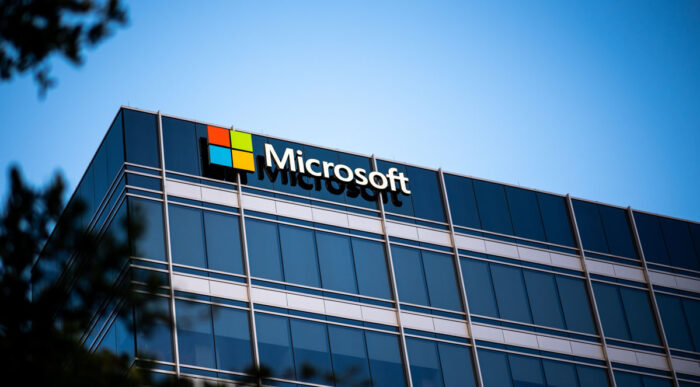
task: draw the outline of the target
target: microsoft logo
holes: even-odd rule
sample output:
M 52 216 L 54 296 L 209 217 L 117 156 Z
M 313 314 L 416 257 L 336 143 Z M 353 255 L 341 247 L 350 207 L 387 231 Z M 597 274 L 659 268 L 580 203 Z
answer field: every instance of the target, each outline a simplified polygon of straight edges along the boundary
M 252 141 L 251 134 L 221 128 L 212 126 L 207 126 L 208 137 L 209 159 L 210 164 L 215 164 L 230 167 L 241 170 L 254 172 L 255 170 Z

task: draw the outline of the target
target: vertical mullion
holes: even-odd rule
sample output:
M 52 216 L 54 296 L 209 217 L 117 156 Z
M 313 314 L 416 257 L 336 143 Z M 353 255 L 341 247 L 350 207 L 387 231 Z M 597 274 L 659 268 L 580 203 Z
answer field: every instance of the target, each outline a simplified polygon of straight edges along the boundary
M 176 374 L 179 379 L 180 376 L 180 367 L 176 318 L 175 302 L 173 280 L 173 272 L 169 223 L 168 196 L 166 186 L 166 180 L 165 163 L 163 139 L 162 122 L 162 117 L 160 111 L 157 112 L 157 125 L 159 144 L 161 171 L 161 175 L 163 187 L 163 207 L 166 253 L 168 269 L 170 296 L 171 324 L 172 343 Z
M 649 289 L 651 302 L 653 309 L 654 316 L 656 320 L 658 333 L 662 341 L 665 350 L 668 366 L 671 373 L 673 382 L 676 387 L 678 387 L 679 383 L 673 365 L 671 351 L 666 336 L 657 302 L 655 296 L 653 285 L 649 273 L 647 264 L 638 233 L 632 209 L 628 206 L 627 212 L 637 250 L 643 266 L 644 277 Z
M 444 177 L 442 169 L 439 169 L 440 187 L 444 206 L 447 217 L 451 241 L 453 249 L 453 261 L 458 279 L 458 285 L 460 289 L 460 294 L 462 301 L 462 306 L 466 315 L 467 334 L 471 340 L 471 351 L 477 378 L 477 386 L 482 387 L 483 383 L 477 351 L 475 339 L 472 333 L 472 324 L 462 271 L 461 270 L 459 251 L 456 245 L 456 241 L 454 228 L 451 215 Z
M 616 387 L 616 384 L 613 370 L 608 351 L 606 339 L 603 329 L 596 301 L 590 274 L 587 268 L 586 260 L 579 231 L 572 202 L 570 195 L 566 194 L 566 201 L 569 214 L 572 224 L 576 242 L 579 248 L 579 254 L 586 281 L 586 286 L 595 318 L 595 324 L 600 336 L 604 356 L 610 382 L 612 387 Z
M 381 217 L 382 231 L 384 239 L 385 250 L 387 258 L 386 262 L 393 294 L 394 294 L 396 317 L 399 328 L 399 332 L 401 351 L 403 359 L 403 365 L 406 383 L 408 387 L 413 387 L 411 375 L 404 329 L 401 319 L 401 311 L 398 292 L 397 284 L 395 276 L 391 248 L 386 222 L 386 216 L 383 203 L 383 199 L 381 192 L 377 192 L 377 199 Z M 378 171 L 376 159 L 373 154 L 371 157 L 373 170 Z

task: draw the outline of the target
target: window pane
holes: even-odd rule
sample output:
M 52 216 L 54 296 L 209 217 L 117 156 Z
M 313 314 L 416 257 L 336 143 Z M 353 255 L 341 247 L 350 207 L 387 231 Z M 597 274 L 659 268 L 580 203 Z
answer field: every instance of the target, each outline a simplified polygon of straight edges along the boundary
M 644 387 L 668 387 L 672 386 L 672 384 L 671 380 L 645 375 L 642 376 Z
M 626 340 L 630 340 L 630 336 L 627 325 L 623 304 L 617 287 L 612 285 L 593 282 L 593 288 L 600 317 L 605 335 L 616 338 Z
M 443 343 L 437 343 L 438 347 L 444 383 L 447 387 L 456 386 L 476 386 L 474 373 L 468 347 L 458 345 Z
M 158 139 L 156 121 L 156 116 L 152 114 L 135 111 L 124 108 L 123 113 L 125 135 L 126 161 L 134 163 L 159 168 L 160 164 L 158 152 Z
M 345 191 L 345 199 L 346 203 L 353 205 L 367 208 L 376 209 L 378 205 L 376 199 L 376 195 L 370 187 L 360 187 L 352 183 L 347 183 Z M 345 153 L 338 153 L 339 162 L 350 167 L 351 169 L 360 168 L 370 171 L 373 169 L 371 159 L 365 157 L 353 155 Z
M 352 293 L 357 293 L 356 279 L 350 238 L 346 236 L 322 232 L 316 232 L 316 236 L 320 269 L 323 287 L 328 289 Z
M 431 341 L 417 339 L 408 337 L 406 342 L 413 385 L 418 387 L 439 386 L 444 386 L 436 344 Z
M 326 376 L 332 374 L 332 369 L 328 344 L 327 330 L 324 324 L 309 321 L 294 319 L 290 319 L 294 354 L 294 359 L 297 377 L 300 380 L 318 383 L 323 383 L 328 381 Z
M 554 275 L 546 273 L 529 270 L 523 270 L 529 300 L 533 317 L 533 320 L 535 324 L 565 329 L 563 315 L 557 291 Z
M 386 192 L 382 194 L 385 211 L 408 216 L 414 216 L 413 202 L 412 200 L 413 190 L 416 186 L 409 176 L 408 188 L 412 192 L 411 196 L 405 195 L 399 192 Z M 397 173 L 403 173 L 407 176 L 406 166 L 400 164 L 377 160 L 378 171 L 385 173 L 391 168 L 397 168 Z
M 513 231 L 510 216 L 508 208 L 503 185 L 483 181 L 475 180 L 474 185 L 475 193 L 482 225 L 483 229 L 486 230 L 504 234 L 512 235 Z
M 670 347 L 693 351 L 693 347 L 691 338 L 683 311 L 682 302 L 680 298 L 662 294 L 657 294 L 656 298 L 665 333 Z
M 421 218 L 442 222 L 445 222 L 442 197 L 439 184 L 439 178 L 437 172 L 410 166 L 406 166 L 406 174 L 409 178 L 409 188 L 411 191 L 411 199 L 413 203 L 414 216 Z
M 659 222 L 658 217 L 642 213 L 634 212 L 635 224 L 636 224 L 645 258 L 648 262 L 653 262 L 663 264 L 670 265 L 663 236 Z
M 496 297 L 501 318 L 511 320 L 532 323 L 527 295 L 522 275 L 520 269 L 503 265 L 491 264 L 491 272 L 493 280 Z
M 145 331 L 137 326 L 137 353 L 142 357 L 149 359 L 172 362 L 172 352 L 170 314 L 170 310 L 168 300 L 162 297 L 155 297 L 150 300 L 146 307 L 155 313 L 162 315 L 167 321 L 157 319 L 152 325 L 150 331 Z M 137 310 L 137 317 L 136 321 L 139 321 L 138 315 L 139 311 Z
M 683 298 L 683 307 L 693 341 L 695 352 L 700 351 L 700 324 L 698 323 L 700 320 L 700 301 Z
M 358 238 L 351 238 L 353 253 L 355 261 L 358 284 L 360 294 L 375 297 L 387 299 L 392 299 L 388 280 L 387 265 L 384 250 L 384 245 L 381 243 Z
M 520 237 L 538 240 L 545 241 L 544 231 L 537 200 L 535 192 L 528 190 L 512 187 L 506 187 L 507 200 L 508 202 L 515 235 Z
M 608 249 L 604 231 L 597 205 L 592 203 L 577 200 L 573 200 L 573 206 L 579 231 L 584 249 L 608 253 Z
M 215 361 L 211 309 L 210 305 L 206 304 L 176 300 L 177 333 L 180 361 L 185 364 L 211 368 L 216 368 Z
M 139 237 L 131 236 L 132 255 L 147 258 L 158 260 L 165 260 L 163 224 L 163 211 L 161 202 L 147 200 L 143 199 L 129 198 L 129 210 L 131 219 L 139 222 L 143 227 L 143 231 Z
M 398 336 L 394 335 L 370 331 L 365 331 L 369 359 L 373 385 L 376 386 L 385 386 L 396 387 L 405 385 L 401 356 L 399 350 Z
M 321 287 L 319 276 L 314 233 L 312 230 L 284 225 L 279 225 L 282 252 L 285 281 L 310 286 Z
M 690 231 L 686 222 L 665 218 L 659 218 L 670 257 L 671 265 L 698 271 L 700 267 L 696 258 Z
M 204 247 L 204 231 L 202 219 L 202 210 L 193 208 L 170 204 L 168 207 L 169 212 L 172 258 L 174 263 L 198 267 L 203 268 L 207 268 Z
M 248 367 L 252 365 L 251 348 L 247 311 L 222 307 L 213 306 L 213 320 L 217 361 L 219 369 L 230 371 L 245 372 Z
M 547 240 L 549 242 L 569 246 L 574 246 L 572 232 L 565 198 L 542 193 L 537 193 L 537 197 Z
M 107 176 L 114 179 L 124 162 L 124 150 L 123 133 L 122 114 L 120 110 L 112 126 L 109 130 L 106 140 L 107 148 Z
M 399 301 L 423 305 L 429 305 L 420 251 L 414 249 L 392 245 L 391 249 L 394 268 L 399 296 Z
M 651 309 L 650 302 L 646 291 L 632 289 L 621 287 L 620 290 L 626 313 L 631 334 L 632 340 L 652 344 L 659 344 L 659 340 L 653 315 Z
M 567 329 L 588 333 L 595 334 L 596 331 L 592 316 L 592 310 L 583 280 L 579 279 L 561 276 L 556 276 L 556 280 Z
M 618 371 L 614 371 L 615 380 L 617 387 L 644 387 L 642 380 L 642 376 L 637 374 L 630 373 Z
M 92 167 L 94 175 L 94 181 L 96 205 L 100 204 L 105 196 L 108 185 L 112 183 L 112 178 L 108 177 L 107 160 L 107 152 L 106 145 L 104 142 L 98 150 L 92 162 Z
M 601 368 L 597 368 L 579 365 L 576 366 L 577 370 L 580 384 L 581 387 L 588 386 L 608 386 L 609 384 L 606 370 Z
M 362 330 L 328 324 L 328 331 L 332 356 L 333 368 L 337 386 L 351 386 L 361 385 L 370 380 L 369 364 L 367 356 L 364 335 Z
M 520 387 L 546 386 L 541 364 L 541 360 L 537 358 L 512 354 L 508 354 L 513 381 L 513 387 Z
M 245 219 L 246 231 L 246 237 L 251 275 L 255 277 L 265 278 L 274 280 L 283 281 L 278 231 L 278 224 L 252 219 Z
M 460 298 L 454 269 L 453 258 L 451 255 L 442 254 L 426 251 L 421 251 L 423 258 L 424 267 L 430 302 L 430 306 L 439 308 L 457 310 L 462 311 Z
M 605 228 L 605 232 L 610 254 L 633 258 L 637 256 L 630 230 L 630 226 L 627 217 L 627 211 L 617 208 L 601 205 L 599 207 L 602 221 Z
M 548 387 L 578 387 L 578 381 L 575 364 L 573 364 L 549 360 L 544 359 L 542 361 Z
M 195 175 L 199 175 L 199 159 L 197 149 L 197 143 L 195 134 L 195 123 L 193 122 L 175 119 L 163 116 L 162 120 L 164 153 L 166 169 L 179 172 Z
M 243 274 L 243 269 L 239 220 L 237 216 L 209 211 L 204 211 L 204 220 L 206 240 L 207 261 L 210 269 L 239 274 Z
M 497 387 L 512 386 L 511 375 L 506 354 L 499 352 L 482 349 L 478 349 L 479 360 L 484 387 Z
M 444 174 L 445 183 L 446 187 L 452 220 L 455 225 L 474 228 L 481 228 L 475 197 L 472 179 L 446 174 Z
M 499 318 L 495 295 L 493 289 L 490 271 L 488 263 L 464 258 L 460 258 L 460 262 L 464 279 L 470 313 Z
M 269 369 L 272 376 L 294 379 L 294 367 L 292 357 L 288 318 L 259 313 L 256 313 L 255 318 L 260 366 Z

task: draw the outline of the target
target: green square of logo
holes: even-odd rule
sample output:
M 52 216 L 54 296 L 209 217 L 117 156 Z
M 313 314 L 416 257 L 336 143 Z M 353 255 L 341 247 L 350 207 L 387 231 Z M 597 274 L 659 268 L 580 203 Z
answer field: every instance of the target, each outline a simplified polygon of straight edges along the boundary
M 246 151 L 251 152 L 253 151 L 252 141 L 252 137 L 250 133 L 236 132 L 238 131 L 230 131 L 231 147 L 234 149 Z

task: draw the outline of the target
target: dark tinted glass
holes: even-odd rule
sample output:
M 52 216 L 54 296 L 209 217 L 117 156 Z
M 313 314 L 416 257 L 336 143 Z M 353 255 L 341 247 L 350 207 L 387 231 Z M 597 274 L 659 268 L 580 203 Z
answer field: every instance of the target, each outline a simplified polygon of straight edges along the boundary
M 566 203 L 566 199 L 564 198 L 542 193 L 537 193 L 538 201 L 546 236 L 548 242 L 569 246 L 574 246 L 574 243 Z
M 365 340 L 364 334 L 362 330 L 333 325 L 329 325 L 328 330 L 332 359 L 333 368 L 337 386 L 356 386 L 371 380 Z
M 423 340 L 409 337 L 406 340 L 410 366 L 411 376 L 414 386 L 444 386 L 443 380 L 436 343 L 431 341 Z
M 675 266 L 693 270 L 700 270 L 700 265 L 696 256 L 690 231 L 687 223 L 677 220 L 665 218 L 659 218 L 660 223 L 664 236 L 668 253 L 669 253 L 671 264 Z
M 134 163 L 158 168 L 160 166 L 158 150 L 158 139 L 156 119 L 156 115 L 136 111 L 127 109 L 123 109 L 123 113 L 125 138 L 126 161 Z
M 609 253 L 612 254 L 626 257 L 635 258 L 636 254 L 629 223 L 627 217 L 627 211 L 617 208 L 600 205 L 600 214 L 605 230 L 606 237 L 609 248 Z
M 204 221 L 206 246 L 208 266 L 210 269 L 239 274 L 243 274 L 242 252 L 241 248 L 239 220 L 237 216 L 209 211 L 204 211 Z
M 285 281 L 310 286 L 319 287 L 321 286 L 318 269 L 318 261 L 316 255 L 316 247 L 314 234 L 313 230 L 305 229 L 284 225 L 279 225 L 280 241 L 282 252 Z
M 171 338 L 170 310 L 167 298 L 158 297 L 154 297 L 146 306 L 155 313 L 164 316 L 168 320 L 164 321 L 159 319 L 155 321 L 148 332 L 136 327 L 137 333 L 136 338 L 137 353 L 144 358 L 169 362 L 173 362 Z M 136 321 L 140 321 L 138 316 L 139 310 L 136 311 L 137 316 Z
M 508 355 L 514 387 L 519 387 L 546 386 L 542 367 L 540 359 L 521 355 L 510 354 Z
M 92 162 L 91 168 L 93 168 L 96 205 L 99 205 L 102 201 L 106 193 L 109 184 L 111 184 L 113 177 L 108 176 L 107 157 L 107 150 L 106 143 L 103 143 L 98 150 Z
M 597 204 L 577 200 L 573 200 L 573 205 L 578 227 L 584 249 L 608 253 L 607 243 L 605 237 L 605 233 L 598 209 Z
M 644 254 L 645 259 L 649 262 L 659 263 L 661 264 L 670 265 L 663 236 L 659 222 L 658 217 L 642 213 L 634 212 L 635 222 Z
M 332 368 L 330 356 L 327 329 L 324 324 L 309 321 L 294 319 L 290 319 L 294 356 L 297 378 L 301 380 L 309 382 L 322 383 L 326 380 L 326 375 L 332 375 Z M 316 372 L 310 375 L 304 370 L 311 368 Z
M 505 319 L 532 323 L 532 319 L 528 305 L 527 294 L 522 275 L 521 270 L 517 268 L 501 265 L 491 265 L 491 270 L 498 307 L 501 318 Z
M 656 298 L 665 333 L 670 347 L 692 351 L 694 348 L 687 321 L 684 312 L 681 298 L 663 294 L 657 294 Z
M 426 251 L 421 251 L 429 297 L 431 306 L 439 308 L 455 310 L 462 310 L 452 256 Z
M 523 273 L 525 280 L 533 318 L 534 324 L 549 326 L 564 329 L 566 328 L 561 307 L 554 275 L 546 273 L 529 270 L 524 270 Z
M 249 331 L 248 316 L 246 311 L 216 306 L 212 306 L 213 312 L 213 324 L 216 352 L 217 364 L 219 369 L 230 371 L 245 372 L 252 364 L 250 336 Z
M 108 133 L 105 141 L 107 149 L 107 175 L 113 180 L 124 163 L 123 123 L 122 125 L 122 113 L 121 109 Z
M 617 286 L 594 282 L 593 287 L 597 305 L 605 335 L 619 339 L 630 340 L 630 335 L 625 314 L 625 309 Z
M 271 376 L 281 377 L 293 379 L 295 375 L 288 318 L 258 313 L 255 315 L 255 319 L 260 365 L 267 367 L 270 371 Z
M 493 317 L 499 317 L 495 295 L 493 288 L 490 270 L 488 263 L 464 258 L 460 258 L 460 262 L 467 296 L 470 313 Z
M 171 251 L 173 262 L 176 263 L 203 268 L 207 268 L 205 253 L 204 238 L 204 231 L 202 215 L 202 210 L 198 209 L 170 204 L 168 207 L 169 211 L 169 216 L 171 243 Z
M 213 334 L 211 310 L 211 305 L 177 300 L 176 305 L 177 333 L 180 361 L 185 364 L 211 368 L 216 368 L 215 360 Z
M 357 293 L 357 288 L 355 271 L 350 237 L 334 234 L 322 232 L 316 232 L 317 247 L 323 288 L 351 293 Z
M 484 230 L 511 235 L 513 234 L 513 230 L 504 189 L 503 185 L 483 181 L 475 180 L 474 185 L 475 194 L 481 221 Z
M 659 344 L 659 340 L 657 332 L 656 325 L 651 309 L 651 305 L 646 291 L 621 287 L 620 291 L 625 309 L 631 334 L 632 340 L 652 344 Z
M 142 257 L 158 260 L 165 260 L 163 224 L 163 211 L 161 202 L 135 198 L 128 198 L 130 218 L 142 223 L 143 228 L 143 232 L 138 238 L 131 236 L 132 255 Z
M 576 366 L 573 364 L 543 359 L 542 363 L 546 380 L 548 386 L 553 387 L 578 387 L 578 379 L 576 371 Z
M 421 255 L 419 250 L 398 246 L 392 246 L 391 249 L 394 268 L 399 296 L 400 301 L 423 305 L 429 305 L 427 290 Z
M 278 228 L 277 224 L 253 219 L 246 219 L 246 237 L 251 275 L 255 277 L 265 278 L 274 280 L 283 281 L 282 267 L 279 242 Z
M 590 367 L 579 365 L 576 366 L 578 374 L 580 386 L 608 386 L 609 383 L 606 370 L 599 368 Z
M 535 192 L 518 188 L 510 187 L 505 187 L 513 226 L 516 236 L 543 241 L 545 240 L 544 230 L 541 219 L 540 212 Z
M 357 238 L 352 238 L 352 245 L 355 261 L 358 284 L 360 294 L 375 297 L 388 299 L 392 298 L 388 280 L 387 265 L 385 256 L 383 243 Z
M 175 119 L 167 117 L 162 117 L 164 156 L 166 169 L 179 172 L 195 175 L 200 173 L 200 165 L 197 146 L 195 123 L 187 121 Z
M 383 194 L 384 200 L 385 211 L 410 216 L 414 216 L 413 199 L 412 201 L 413 190 L 416 185 L 412 182 L 410 176 L 408 186 L 412 193 L 411 195 L 404 195 L 399 191 L 391 193 L 391 192 Z M 407 167 L 401 164 L 388 162 L 380 160 L 377 160 L 378 171 L 386 174 L 390 168 L 396 168 L 397 170 L 396 174 L 402 173 L 407 176 Z M 398 181 L 397 183 L 396 182 L 398 188 Z
M 485 387 L 495 387 L 512 386 L 511 375 L 507 357 L 505 353 L 482 349 L 480 348 L 478 352 L 479 361 L 482 374 L 482 379 Z
M 442 222 L 446 221 L 445 220 L 442 197 L 439 182 L 439 177 L 437 172 L 410 166 L 406 166 L 406 173 L 409 178 L 409 188 L 411 191 L 411 199 L 413 203 L 414 216 L 421 218 Z
M 368 187 L 361 188 L 352 183 L 347 183 L 345 191 L 345 197 L 346 203 L 357 206 L 374 209 L 377 209 L 376 194 Z M 339 162 L 353 169 L 361 168 L 369 172 L 373 170 L 371 159 L 365 157 L 342 153 L 338 153 Z
M 475 378 L 472 365 L 471 358 L 468 347 L 445 343 L 437 343 L 438 347 L 443 379 L 446 386 L 465 386 L 467 387 L 476 386 Z
M 691 335 L 693 339 L 693 343 L 696 352 L 700 351 L 700 324 L 696 323 L 700 320 L 700 301 L 691 299 L 683 298 L 683 307 L 689 327 Z
M 396 387 L 405 385 L 401 356 L 400 354 L 398 336 L 394 335 L 370 331 L 365 331 L 368 355 L 370 362 L 370 368 L 372 376 L 372 381 L 374 386 L 385 386 Z
M 472 179 L 446 174 L 444 174 L 445 183 L 446 187 L 452 220 L 455 225 L 474 228 L 481 228 L 474 192 L 473 183 Z
M 591 305 L 582 279 L 560 276 L 556 276 L 556 280 L 567 329 L 593 334 L 597 333 L 593 322 Z

